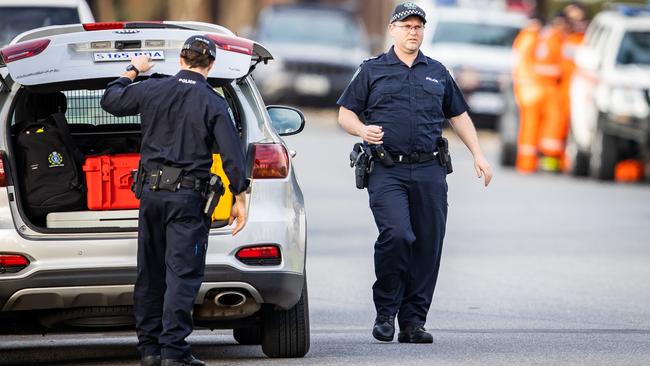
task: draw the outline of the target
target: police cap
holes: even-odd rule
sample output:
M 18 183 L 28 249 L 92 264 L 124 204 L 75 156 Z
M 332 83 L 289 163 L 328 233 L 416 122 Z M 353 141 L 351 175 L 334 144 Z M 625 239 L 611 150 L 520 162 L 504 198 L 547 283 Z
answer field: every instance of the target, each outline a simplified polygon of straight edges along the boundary
M 397 5 L 390 19 L 390 23 L 397 21 L 401 21 L 411 16 L 417 16 L 421 18 L 424 24 L 426 21 L 426 15 L 423 9 L 411 2 L 407 2 L 402 4 Z
M 209 38 L 205 36 L 201 35 L 196 35 L 188 38 L 184 43 L 181 50 L 191 50 L 196 52 L 200 54 L 205 54 L 207 51 L 212 59 L 216 59 L 216 44 Z M 192 45 L 196 42 L 200 42 L 206 45 L 207 50 L 194 45 Z

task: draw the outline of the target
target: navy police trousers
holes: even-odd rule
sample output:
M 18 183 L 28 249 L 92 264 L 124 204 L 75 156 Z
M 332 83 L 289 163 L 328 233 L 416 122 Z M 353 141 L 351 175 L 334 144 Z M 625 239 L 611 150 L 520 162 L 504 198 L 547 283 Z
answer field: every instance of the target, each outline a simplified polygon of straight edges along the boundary
M 373 289 L 373 298 L 378 315 L 396 315 L 401 329 L 425 324 L 438 275 L 447 214 L 447 194 L 446 169 L 439 164 L 437 160 L 427 162 L 415 164 L 397 164 L 391 168 L 387 168 L 376 162 L 368 183 L 369 202 L 379 231 L 379 235 L 375 244 L 374 260 L 376 279 Z
M 180 359 L 190 356 L 190 346 L 184 339 L 194 330 L 191 313 L 197 294 L 203 279 L 210 221 L 203 211 L 203 199 L 201 193 L 186 189 L 181 189 L 175 192 L 163 191 L 152 192 L 145 186 L 140 200 L 137 261 L 138 269 L 134 293 L 134 312 L 138 342 L 138 348 L 142 356 L 159 355 L 163 358 Z

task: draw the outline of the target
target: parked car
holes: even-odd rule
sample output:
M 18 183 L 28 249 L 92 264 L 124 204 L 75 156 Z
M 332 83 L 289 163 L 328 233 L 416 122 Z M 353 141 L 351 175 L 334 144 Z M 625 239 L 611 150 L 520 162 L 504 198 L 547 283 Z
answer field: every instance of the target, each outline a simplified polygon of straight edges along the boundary
M 341 8 L 312 4 L 305 5 L 274 5 L 266 8 L 261 12 L 255 34 L 255 38 L 267 46 L 277 60 L 267 68 L 253 74 L 266 103 L 296 103 L 306 105 L 334 105 L 362 61 L 370 56 L 370 47 L 363 27 L 352 13 Z
M 110 155 L 140 151 L 140 117 L 113 117 L 99 108 L 99 100 L 107 83 L 122 73 L 134 55 L 147 54 L 154 59 L 156 76 L 175 74 L 178 70 L 180 48 L 189 35 L 204 34 L 218 44 L 217 61 L 207 80 L 228 102 L 247 157 L 251 182 L 248 192 L 248 224 L 235 238 L 225 221 L 214 221 L 210 231 L 204 282 L 197 297 L 193 314 L 196 325 L 212 328 L 233 328 L 235 340 L 243 344 L 261 344 L 264 353 L 271 357 L 303 357 L 309 350 L 309 315 L 305 272 L 306 218 L 303 196 L 292 165 L 292 157 L 280 136 L 298 133 L 304 125 L 303 113 L 290 107 L 265 106 L 249 73 L 252 64 L 273 60 L 272 55 L 259 43 L 237 37 L 224 27 L 195 22 L 120 22 L 46 27 L 24 33 L 12 45 L 1 49 L 0 78 L 0 190 L 0 319 L 10 319 L 25 313 L 49 327 L 93 327 L 131 324 L 132 289 L 136 276 L 137 210 L 86 210 L 71 212 L 49 212 L 46 219 L 31 216 L 25 209 L 24 201 L 30 193 L 25 191 L 17 157 L 16 132 L 11 130 L 17 120 L 25 118 L 18 109 L 31 94 L 40 96 L 41 104 L 26 106 L 28 112 L 44 108 L 50 95 L 67 101 L 66 119 L 73 141 L 88 157 L 110 148 Z M 127 174 L 120 178 L 120 184 L 129 187 Z M 145 79 L 154 75 L 149 72 L 139 77 Z M 60 155 L 52 164 L 61 164 Z
M 512 44 L 517 34 L 526 22 L 526 16 L 519 13 L 488 9 L 445 7 L 431 7 L 430 2 L 422 1 L 422 7 L 426 11 L 428 19 L 421 48 L 424 54 L 441 62 L 449 69 L 463 92 L 470 108 L 470 114 L 475 118 L 478 125 L 484 127 L 495 127 L 502 115 L 506 112 L 508 100 L 505 91 L 511 88 L 511 72 L 513 63 Z
M 4 45 L 9 44 L 14 37 L 24 32 L 32 29 L 46 26 L 57 25 L 81 23 L 91 23 L 95 21 L 90 9 L 85 0 L 0 0 L 0 47 Z
M 601 180 L 610 180 L 614 178 L 615 166 L 619 161 L 627 159 L 643 159 L 646 164 L 650 162 L 650 12 L 643 9 L 623 8 L 619 11 L 611 10 L 598 13 L 587 30 L 583 43 L 576 53 L 576 68 L 570 91 L 571 115 L 571 123 L 566 151 L 569 173 L 576 176 L 589 175 Z

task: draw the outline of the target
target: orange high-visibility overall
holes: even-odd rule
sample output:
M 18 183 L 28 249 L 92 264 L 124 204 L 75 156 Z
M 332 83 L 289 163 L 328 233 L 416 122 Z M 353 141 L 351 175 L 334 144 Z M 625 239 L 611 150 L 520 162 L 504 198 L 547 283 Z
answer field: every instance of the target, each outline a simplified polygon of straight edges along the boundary
M 584 38 L 584 32 L 572 32 L 567 35 L 564 42 L 562 52 L 562 61 L 561 66 L 562 74 L 560 84 L 563 117 L 562 120 L 565 124 L 557 126 L 557 130 L 546 132 L 550 135 L 544 137 L 551 139 L 561 139 L 563 145 L 566 145 L 566 140 L 570 127 L 571 106 L 570 99 L 570 88 L 574 71 L 576 67 L 575 62 L 575 54 L 578 47 L 582 42 Z M 565 156 L 563 152 L 560 157 L 562 170 L 566 168 Z
M 528 26 L 519 33 L 513 44 L 513 50 L 516 60 L 513 70 L 513 91 L 519 110 L 519 126 L 516 168 L 519 172 L 526 173 L 534 172 L 537 167 L 537 149 L 539 129 L 541 118 L 539 111 L 539 105 L 541 101 L 542 91 L 534 69 L 535 61 L 535 55 L 539 34 L 539 28 Z
M 563 31 L 557 28 L 548 27 L 541 33 L 536 51 L 536 62 L 534 68 L 542 89 L 542 100 L 539 106 L 542 117 L 539 140 L 539 148 L 542 155 L 558 159 L 563 157 L 568 115 L 564 111 L 564 104 L 562 93 L 562 50 L 565 37 Z

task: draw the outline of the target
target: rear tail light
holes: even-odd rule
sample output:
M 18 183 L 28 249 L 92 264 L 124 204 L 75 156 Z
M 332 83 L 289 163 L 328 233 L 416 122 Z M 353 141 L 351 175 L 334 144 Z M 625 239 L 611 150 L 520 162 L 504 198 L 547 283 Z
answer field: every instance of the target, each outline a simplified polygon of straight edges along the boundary
M 27 258 L 21 255 L 11 254 L 0 254 L 0 274 L 5 273 L 14 273 L 18 272 L 28 266 L 30 262 Z
M 107 30 L 120 29 L 124 29 L 126 23 L 124 22 L 99 22 L 97 23 L 87 23 L 83 24 L 83 26 L 84 30 L 89 31 Z
M 253 42 L 245 39 L 216 35 L 212 34 L 208 34 L 207 37 L 211 39 L 215 43 L 217 47 L 223 50 L 238 53 L 249 55 L 252 55 L 253 51 Z
M 287 152 L 283 145 L 274 143 L 270 144 L 253 144 L 253 160 L 252 177 L 258 179 L 264 179 L 285 178 L 288 176 L 289 166 L 289 160 Z
M 89 31 L 109 30 L 122 29 L 150 28 L 165 28 L 165 25 L 160 21 L 137 21 L 133 22 L 109 22 L 87 23 L 83 24 L 84 30 Z
M 236 258 L 245 264 L 250 265 L 279 265 L 281 262 L 281 254 L 278 246 L 272 245 L 267 245 L 263 246 L 258 246 L 242 248 L 236 253 Z
M 50 43 L 50 39 L 38 39 L 31 41 L 23 42 L 8 46 L 0 50 L 0 54 L 5 64 L 18 60 L 25 58 L 31 57 L 39 54 L 45 50 Z
M 5 187 L 6 185 L 6 173 L 4 159 L 5 156 L 4 151 L 0 151 L 0 187 Z

